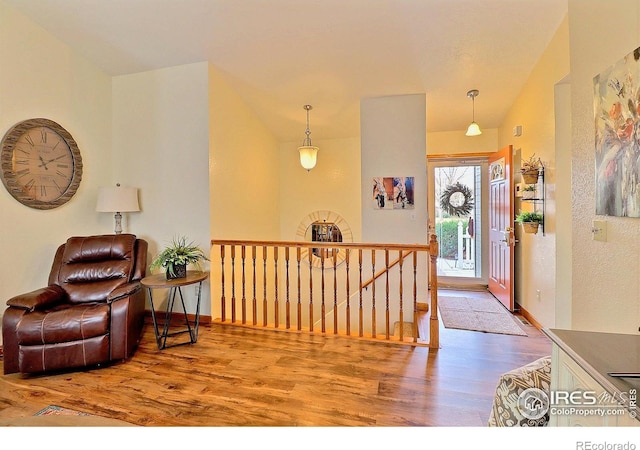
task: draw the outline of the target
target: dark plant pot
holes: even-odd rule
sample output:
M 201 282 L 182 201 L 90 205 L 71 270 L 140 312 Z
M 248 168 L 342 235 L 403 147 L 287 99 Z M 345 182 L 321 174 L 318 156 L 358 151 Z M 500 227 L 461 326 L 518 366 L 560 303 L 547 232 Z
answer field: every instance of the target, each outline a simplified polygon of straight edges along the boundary
M 174 265 L 174 271 L 175 275 L 172 276 L 168 268 L 166 271 L 166 278 L 169 279 L 185 278 L 187 273 L 187 268 L 186 264 L 182 264 L 184 265 Z

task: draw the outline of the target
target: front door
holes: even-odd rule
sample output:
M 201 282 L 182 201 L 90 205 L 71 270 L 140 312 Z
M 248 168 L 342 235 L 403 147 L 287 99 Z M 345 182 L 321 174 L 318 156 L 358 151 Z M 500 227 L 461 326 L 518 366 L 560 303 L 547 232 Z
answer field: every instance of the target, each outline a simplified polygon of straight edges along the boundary
M 513 152 L 511 145 L 489 156 L 489 243 L 490 247 L 489 258 L 489 291 L 510 311 L 514 311 L 514 291 L 513 287 L 514 269 L 514 248 L 515 244 L 514 227 L 512 166 Z

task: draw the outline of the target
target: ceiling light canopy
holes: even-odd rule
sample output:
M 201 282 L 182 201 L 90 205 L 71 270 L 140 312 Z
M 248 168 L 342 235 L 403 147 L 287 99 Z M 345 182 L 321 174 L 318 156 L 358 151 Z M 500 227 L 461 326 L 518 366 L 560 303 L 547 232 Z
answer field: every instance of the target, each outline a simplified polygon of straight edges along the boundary
M 300 156 L 300 162 L 303 168 L 309 171 L 315 167 L 317 160 L 317 153 L 319 149 L 318 147 L 312 145 L 310 134 L 311 134 L 309 126 L 309 112 L 313 107 L 310 105 L 305 105 L 304 108 L 306 111 L 306 129 L 305 134 L 306 136 L 302 144 L 298 149 Z
M 471 98 L 473 103 L 473 112 L 472 121 L 468 128 L 466 132 L 466 136 L 477 136 L 483 134 L 479 126 L 475 121 L 475 99 L 479 94 L 478 90 L 474 89 L 467 92 L 467 97 Z

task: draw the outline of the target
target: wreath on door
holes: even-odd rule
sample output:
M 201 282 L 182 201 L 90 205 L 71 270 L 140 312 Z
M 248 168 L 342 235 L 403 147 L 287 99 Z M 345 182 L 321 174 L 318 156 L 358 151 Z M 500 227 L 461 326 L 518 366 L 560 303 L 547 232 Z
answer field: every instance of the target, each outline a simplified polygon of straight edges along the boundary
M 469 215 L 474 206 L 473 195 L 471 191 L 467 186 L 459 182 L 448 186 L 441 195 L 440 200 L 440 206 L 443 211 L 451 216 L 457 216 L 457 217 Z

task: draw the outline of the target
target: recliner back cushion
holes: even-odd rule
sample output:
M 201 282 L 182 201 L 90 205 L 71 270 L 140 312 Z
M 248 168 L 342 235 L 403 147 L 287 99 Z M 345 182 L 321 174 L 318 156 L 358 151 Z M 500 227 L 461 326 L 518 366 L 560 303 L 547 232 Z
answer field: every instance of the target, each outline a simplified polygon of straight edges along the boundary
M 104 301 L 111 291 L 117 287 L 130 281 L 134 270 L 134 251 L 136 236 L 128 234 L 110 235 L 83 237 L 72 237 L 67 240 L 63 253 L 57 279 L 58 284 L 68 293 L 70 303 L 82 303 L 100 301 Z

